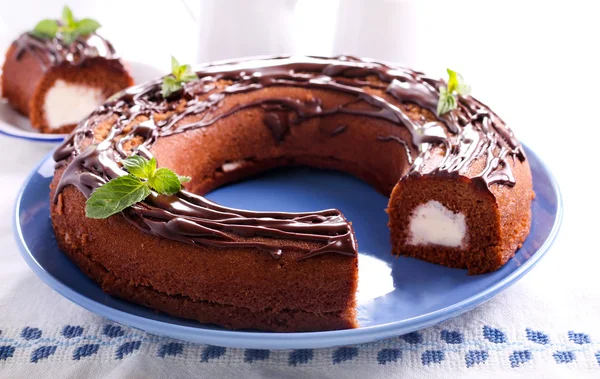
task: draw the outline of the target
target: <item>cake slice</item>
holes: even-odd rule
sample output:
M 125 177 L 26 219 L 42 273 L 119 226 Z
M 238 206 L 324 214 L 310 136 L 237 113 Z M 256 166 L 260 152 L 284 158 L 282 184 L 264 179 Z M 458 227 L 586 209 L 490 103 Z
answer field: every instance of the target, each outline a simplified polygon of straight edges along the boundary
M 25 32 L 14 41 L 8 49 L 3 67 L 2 80 L 2 96 L 18 111 L 29 118 L 32 126 L 44 133 L 69 133 L 79 121 L 104 102 L 106 98 L 122 89 L 133 85 L 133 80 L 119 59 L 111 43 L 94 32 L 101 25 L 90 19 L 75 20 L 69 9 L 65 8 L 62 21 L 42 20 L 33 31 Z
M 531 171 L 527 165 L 512 159 L 508 161 L 515 179 L 515 185 L 511 187 L 501 184 L 490 183 L 488 187 L 483 178 L 477 176 L 476 171 L 480 162 L 476 162 L 461 176 L 450 179 L 433 174 L 419 177 L 409 176 L 400 180 L 391 195 L 387 211 L 389 218 L 393 252 L 397 255 L 409 256 L 449 267 L 468 269 L 469 274 L 480 274 L 496 270 L 505 264 L 523 244 L 529 232 L 531 223 L 531 202 L 533 198 Z

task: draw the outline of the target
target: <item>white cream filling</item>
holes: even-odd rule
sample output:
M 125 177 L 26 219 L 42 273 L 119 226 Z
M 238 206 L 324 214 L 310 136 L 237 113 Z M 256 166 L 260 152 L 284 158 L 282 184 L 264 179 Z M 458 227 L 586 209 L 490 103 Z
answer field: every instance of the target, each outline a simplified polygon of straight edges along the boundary
M 223 172 L 230 172 L 239 169 L 245 165 L 245 160 L 236 160 L 238 161 L 227 162 L 223 164 L 221 168 Z
M 467 229 L 464 215 L 461 213 L 454 213 L 445 207 L 438 201 L 431 200 L 416 207 L 411 216 L 409 227 L 409 239 L 408 244 L 413 245 L 425 245 L 430 244 L 451 247 L 461 247 L 464 241 Z
M 103 103 L 104 99 L 101 89 L 72 83 L 68 83 L 62 80 L 57 80 L 51 88 L 47 92 L 45 97 L 44 108 L 45 118 L 47 123 L 50 128 L 55 129 L 65 125 L 76 124 L 91 113 L 97 107 Z

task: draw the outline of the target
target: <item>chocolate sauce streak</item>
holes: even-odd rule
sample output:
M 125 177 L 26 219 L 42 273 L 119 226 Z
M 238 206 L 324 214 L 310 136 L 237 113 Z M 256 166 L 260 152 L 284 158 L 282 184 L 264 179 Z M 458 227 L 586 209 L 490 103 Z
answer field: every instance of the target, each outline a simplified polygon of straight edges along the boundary
M 78 37 L 71 45 L 66 45 L 61 39 L 56 37 L 51 39 L 40 39 L 26 32 L 21 35 L 15 42 L 17 47 L 16 58 L 18 61 L 26 51 L 32 53 L 40 63 L 45 70 L 51 67 L 57 66 L 63 63 L 75 65 L 81 65 L 86 59 L 100 57 L 107 59 L 119 59 L 112 44 L 95 33 L 89 35 L 84 37 Z
M 433 122 L 413 121 L 404 110 L 402 103 L 414 103 L 435 113 L 442 82 L 431 79 L 418 72 L 351 57 L 344 56 L 335 58 L 303 57 L 281 57 L 204 66 L 197 72 L 200 79 L 185 85 L 183 90 L 173 98 L 163 99 L 160 94 L 161 79 L 130 88 L 116 95 L 79 125 L 54 155 L 58 167 L 66 166 L 55 196 L 69 185 L 74 185 L 88 198 L 92 191 L 113 178 L 126 174 L 117 162 L 131 154 L 139 154 L 151 158 L 150 148 L 158 138 L 209 126 L 244 109 L 259 107 L 265 109 L 264 123 L 271 131 L 275 140 L 281 142 L 293 126 L 312 118 L 338 114 L 348 114 L 385 120 L 409 131 L 412 139 L 406 141 L 396 136 L 380 136 L 377 140 L 397 142 L 406 153 L 410 168 L 407 175 L 431 174 L 461 175 L 475 159 L 486 157 L 485 169 L 475 179 L 488 186 L 494 184 L 515 185 L 508 159 L 525 159 L 521 146 L 505 123 L 483 104 L 471 97 L 459 97 L 458 108 Z M 250 247 L 265 250 L 278 258 L 285 249 L 299 249 L 275 243 L 276 238 L 313 241 L 324 245 L 316 250 L 306 250 L 301 259 L 332 253 L 356 256 L 356 243 L 350 224 L 338 210 L 327 210 L 310 213 L 255 212 L 224 207 L 192 193 L 183 190 L 173 196 L 152 194 L 144 201 L 134 205 L 123 212 L 125 218 L 142 231 L 162 237 L 187 243 L 220 247 Z M 346 103 L 330 108 L 324 107 L 320 99 L 302 100 L 285 97 L 264 97 L 256 101 L 237 105 L 224 112 L 214 112 L 228 95 L 250 92 L 276 86 L 295 87 L 333 91 L 347 95 L 352 99 Z M 91 139 L 97 124 L 110 118 L 112 127 L 103 142 L 91 144 L 82 150 L 82 142 Z M 424 172 L 423 164 L 433 147 L 442 147 L 445 156 L 434 171 Z M 138 135 L 144 142 L 128 153 L 123 145 Z M 332 138 L 348 128 L 343 124 L 331 133 Z M 203 115 L 199 120 L 186 123 L 186 116 Z M 186 101 L 182 111 L 177 108 L 181 101 Z M 371 107 L 355 107 L 363 102 Z M 143 116 L 145 121 L 132 125 Z M 169 117 L 155 117 L 169 112 Z M 378 89 L 382 96 L 369 89 Z

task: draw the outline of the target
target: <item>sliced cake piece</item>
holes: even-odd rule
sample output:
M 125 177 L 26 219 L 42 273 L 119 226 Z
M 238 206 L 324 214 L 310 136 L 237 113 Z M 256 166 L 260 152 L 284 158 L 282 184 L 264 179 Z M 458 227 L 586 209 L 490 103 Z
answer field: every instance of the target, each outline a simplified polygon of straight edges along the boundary
M 18 111 L 29 118 L 32 126 L 44 133 L 66 133 L 71 131 L 77 123 L 104 102 L 106 98 L 122 89 L 133 85 L 133 80 L 118 57 L 112 45 L 94 31 L 101 25 L 90 19 L 74 20 L 69 8 L 65 8 L 62 21 L 42 20 L 33 31 L 24 33 L 12 43 L 7 52 L 2 75 L 2 96 Z

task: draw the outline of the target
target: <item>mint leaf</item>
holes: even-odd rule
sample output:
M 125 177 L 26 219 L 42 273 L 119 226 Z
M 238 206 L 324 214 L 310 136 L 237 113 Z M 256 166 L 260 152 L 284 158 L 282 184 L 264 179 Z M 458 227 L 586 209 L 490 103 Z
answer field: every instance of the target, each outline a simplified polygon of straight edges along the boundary
M 182 67 L 185 67 L 184 71 L 180 73 L 179 80 L 182 82 L 189 82 L 198 79 L 198 78 L 197 74 L 193 71 L 192 71 L 190 66 L 186 65 Z
M 445 87 L 440 87 L 440 97 L 437 106 L 436 114 L 440 116 L 456 108 L 457 106 L 457 102 L 455 96 L 451 93 L 447 91 Z
M 62 30 L 61 33 L 61 38 L 63 43 L 67 45 L 70 45 L 77 39 L 78 35 L 74 30 Z
M 151 177 L 155 172 L 157 168 L 157 162 L 155 157 L 152 157 L 147 166 L 146 167 L 147 173 L 148 171 L 148 176 Z
M 121 161 L 124 168 L 131 174 L 139 178 L 147 179 L 153 174 L 156 167 L 156 163 L 154 163 L 154 168 L 150 168 L 150 162 L 146 159 L 140 156 L 134 155 L 136 156 L 131 156 Z M 157 161 L 153 158 L 154 162 Z
M 76 29 L 75 29 L 78 34 L 82 36 L 86 36 L 93 33 L 99 28 L 101 27 L 101 24 L 94 20 L 92 19 L 86 18 L 81 20 L 76 23 Z
M 171 56 L 171 64 L 172 74 L 177 75 L 177 74 L 179 71 L 180 65 L 176 58 L 173 56 Z
M 163 83 L 161 93 L 165 98 L 178 91 L 183 87 L 183 83 L 189 82 L 198 79 L 197 74 L 192 70 L 190 65 L 181 65 L 175 57 L 171 56 L 171 68 L 172 70 L 171 75 L 167 76 L 163 79 Z
M 458 83 L 457 74 L 456 72 L 448 68 L 447 72 L 449 76 L 448 82 L 448 86 L 447 88 L 448 92 L 452 94 L 456 89 L 458 87 Z
M 465 96 L 470 94 L 471 90 L 471 86 L 466 83 L 461 75 L 455 71 L 451 70 L 452 69 L 447 69 L 449 77 L 448 84 L 448 92 L 452 93 L 456 92 L 457 94 Z
M 182 183 L 190 181 L 190 177 L 178 175 L 168 168 L 157 168 L 157 162 L 155 158 L 148 160 L 141 156 L 135 155 L 120 161 L 129 174 L 111 180 L 95 190 L 86 203 L 86 216 L 90 218 L 106 218 L 146 198 L 151 192 L 151 188 L 160 194 L 172 195 L 180 191 Z
M 153 157 L 149 162 L 146 158 L 139 156 L 132 156 L 123 160 L 122 163 L 123 167 L 132 175 L 141 179 L 147 179 L 148 185 L 159 193 L 171 195 L 177 192 L 181 189 L 181 183 L 191 181 L 190 177 L 176 175 L 172 170 L 165 168 L 161 168 L 157 169 L 157 160 Z
M 182 88 L 182 86 L 175 78 L 171 76 L 168 76 L 164 78 L 161 91 L 162 96 L 165 98 L 169 97 L 172 94 L 178 91 Z
M 460 74 L 458 76 L 458 85 L 456 89 L 457 93 L 463 96 L 468 96 L 471 92 L 471 86 L 468 84 L 464 82 L 464 80 Z
M 106 218 L 120 212 L 126 208 L 146 198 L 151 192 L 147 184 L 143 182 L 138 178 L 130 174 L 113 179 L 100 187 L 93 191 L 91 195 L 86 202 L 86 217 L 90 218 L 99 219 Z
M 62 13 L 62 20 L 64 24 L 70 27 L 74 27 L 75 21 L 71 10 L 68 6 L 64 6 Z
M 46 19 L 39 22 L 31 32 L 31 35 L 41 39 L 50 39 L 58 36 L 59 40 L 65 45 L 70 45 L 77 40 L 78 37 L 82 36 L 86 36 L 95 32 L 101 25 L 95 20 L 88 18 L 83 19 L 79 21 L 75 19 L 71 10 L 68 6 L 64 6 L 62 14 L 62 20 L 60 23 L 56 20 Z
M 35 36 L 42 39 L 49 39 L 54 38 L 59 28 L 58 23 L 54 20 L 46 19 L 38 22 L 31 33 Z
M 179 178 L 174 172 L 167 168 L 159 168 L 154 174 L 153 176 L 149 178 L 148 183 L 151 187 L 159 193 L 163 194 L 172 195 L 178 192 L 181 188 L 181 183 Z
M 452 110 L 457 108 L 457 95 L 466 96 L 470 94 L 471 88 L 468 84 L 466 84 L 462 76 L 458 73 L 448 68 L 447 70 L 448 76 L 448 87 L 440 86 L 440 96 L 438 101 L 436 113 L 440 116 Z

